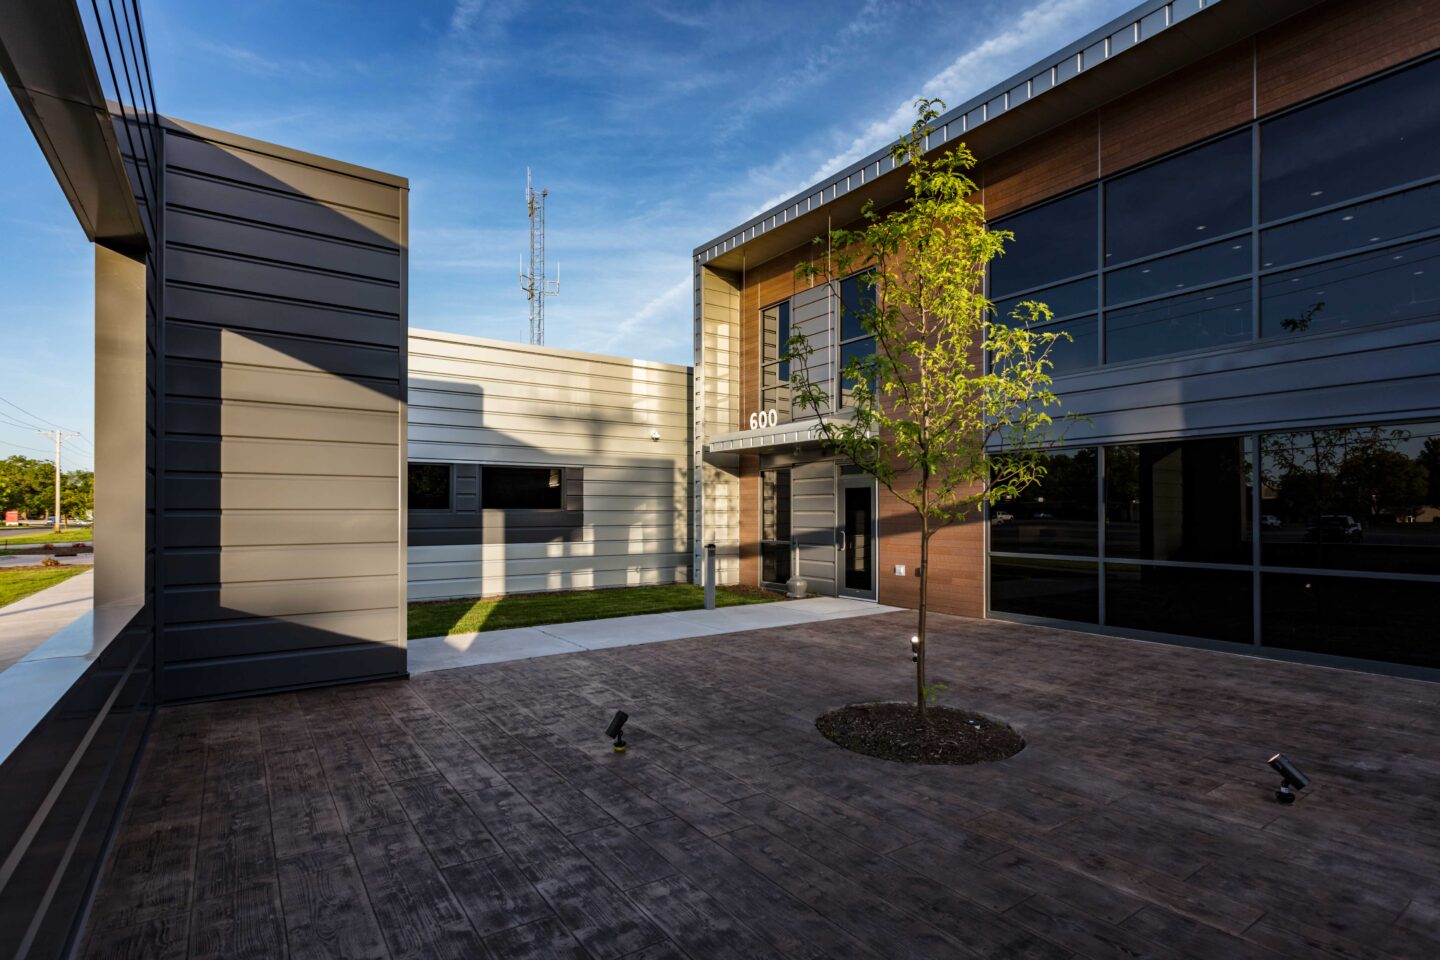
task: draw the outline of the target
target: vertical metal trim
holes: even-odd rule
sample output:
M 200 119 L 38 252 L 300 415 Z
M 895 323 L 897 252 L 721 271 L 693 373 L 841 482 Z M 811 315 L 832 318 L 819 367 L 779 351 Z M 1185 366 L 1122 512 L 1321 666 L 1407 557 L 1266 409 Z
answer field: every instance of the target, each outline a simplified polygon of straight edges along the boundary
M 1097 612 L 1099 625 L 1106 625 L 1107 608 L 1106 599 L 1106 485 L 1106 445 L 1097 445 L 1097 489 L 1096 500 L 1098 529 L 1097 534 Z
M 1261 281 L 1259 276 L 1260 266 L 1260 179 L 1261 147 L 1260 128 L 1258 123 L 1252 122 L 1250 126 L 1251 132 L 1252 161 L 1251 168 L 1251 267 L 1252 343 L 1258 343 L 1261 336 L 1261 314 L 1260 305 Z
M 1106 306 L 1105 239 L 1106 218 L 1105 213 L 1105 204 L 1106 182 L 1102 179 L 1097 181 L 1096 280 L 1097 347 L 1099 355 L 1097 359 L 1097 368 L 1102 367 L 1106 364 L 1108 357 L 1107 317 Z
M 408 555 L 408 432 L 409 334 L 402 334 L 398 339 L 398 402 L 397 406 L 398 490 L 397 548 L 398 552 L 397 589 L 398 599 L 396 613 L 398 646 L 405 654 L 405 672 L 408 676 L 408 598 L 409 578 Z M 408 331 L 408 268 L 409 254 L 408 221 L 409 189 L 397 188 L 399 204 L 399 318 L 402 331 Z
M 1261 536 L 1260 511 L 1262 504 L 1261 482 L 1262 478 L 1260 434 L 1252 434 L 1248 437 L 1252 457 L 1251 486 L 1252 584 L 1252 644 L 1257 647 L 1262 646 L 1261 569 Z

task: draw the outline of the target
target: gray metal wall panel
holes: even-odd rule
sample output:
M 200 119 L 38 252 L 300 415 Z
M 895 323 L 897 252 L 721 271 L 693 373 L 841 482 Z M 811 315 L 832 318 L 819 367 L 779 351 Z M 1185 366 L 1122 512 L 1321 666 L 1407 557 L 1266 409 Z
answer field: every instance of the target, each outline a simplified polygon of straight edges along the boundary
M 171 123 L 167 125 L 164 298 L 169 347 L 164 356 L 161 541 L 159 571 L 162 594 L 159 689 L 162 700 L 184 700 L 404 673 L 402 503 L 405 340 L 404 185 L 391 177 L 217 132 Z
M 835 465 L 833 461 L 795 464 L 791 469 L 791 510 L 792 540 L 796 549 L 799 575 L 807 580 L 809 593 L 832 596 L 837 594 L 835 535 L 836 524 Z
M 1064 410 L 1088 418 L 1064 426 L 1067 440 L 1113 442 L 1175 436 L 1245 432 L 1253 429 L 1440 416 L 1440 321 L 1341 334 L 1265 342 L 1242 350 L 1101 370 L 1056 381 Z
M 827 396 L 831 395 L 834 372 L 834 343 L 832 336 L 834 331 L 832 301 L 829 284 L 821 284 L 796 294 L 791 300 L 791 319 L 793 333 L 805 335 L 812 353 L 802 367 L 803 373 L 810 382 L 824 386 Z M 796 419 L 813 416 L 813 411 L 806 409 L 792 412 Z

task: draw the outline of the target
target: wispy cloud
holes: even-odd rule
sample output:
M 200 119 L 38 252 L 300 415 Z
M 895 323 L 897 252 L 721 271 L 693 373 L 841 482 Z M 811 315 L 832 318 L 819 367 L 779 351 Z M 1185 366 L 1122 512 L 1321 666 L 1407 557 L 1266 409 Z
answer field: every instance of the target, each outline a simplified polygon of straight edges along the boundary
M 923 97 L 941 99 L 952 107 L 979 93 L 1096 25 L 1100 12 L 1114 7 L 1113 0 L 1044 0 L 1022 11 L 1008 26 L 969 48 L 890 109 L 866 122 L 837 130 L 840 148 L 823 159 L 810 174 L 755 208 L 750 217 L 781 203 L 812 184 L 882 148 L 910 128 L 915 116 L 915 101 Z

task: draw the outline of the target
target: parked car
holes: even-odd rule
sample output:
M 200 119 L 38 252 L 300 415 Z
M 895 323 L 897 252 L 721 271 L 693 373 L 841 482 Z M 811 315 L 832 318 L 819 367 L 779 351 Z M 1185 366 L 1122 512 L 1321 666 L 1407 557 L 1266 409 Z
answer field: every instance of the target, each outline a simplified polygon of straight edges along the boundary
M 1277 529 L 1281 527 L 1281 522 L 1279 518 L 1272 514 L 1264 514 L 1261 518 L 1261 524 L 1262 528 L 1270 528 Z
M 1049 520 L 1054 519 L 1054 516 L 1050 513 L 1043 511 L 1038 511 L 1032 514 L 1034 519 Z
M 991 521 L 995 524 L 1002 524 L 1010 521 L 1014 519 L 1012 514 L 1003 510 L 994 510 L 991 514 Z
M 1306 539 L 1321 542 L 1342 542 L 1360 540 L 1363 536 L 1363 530 L 1359 522 L 1349 515 L 1332 514 L 1320 516 L 1306 527 Z

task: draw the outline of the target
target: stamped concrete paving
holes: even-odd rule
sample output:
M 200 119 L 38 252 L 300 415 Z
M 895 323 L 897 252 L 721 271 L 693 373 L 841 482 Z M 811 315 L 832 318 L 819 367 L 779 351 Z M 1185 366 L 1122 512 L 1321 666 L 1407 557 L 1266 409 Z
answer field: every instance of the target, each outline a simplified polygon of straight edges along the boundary
M 92 917 L 89 957 L 484 957 L 703 958 L 1440 957 L 1440 686 L 1008 624 L 935 617 L 932 672 L 951 686 L 944 698 L 1014 722 L 1030 745 L 1004 763 L 960 768 L 905 767 L 833 749 L 812 727 L 816 713 L 847 701 L 907 696 L 909 614 L 884 615 L 438 671 L 411 680 L 162 710 Z M 1276 806 L 1265 759 L 1279 748 L 1314 778 L 1299 804 Z M 626 755 L 611 754 L 601 732 L 617 706 L 631 713 Z

